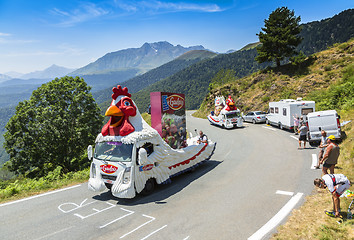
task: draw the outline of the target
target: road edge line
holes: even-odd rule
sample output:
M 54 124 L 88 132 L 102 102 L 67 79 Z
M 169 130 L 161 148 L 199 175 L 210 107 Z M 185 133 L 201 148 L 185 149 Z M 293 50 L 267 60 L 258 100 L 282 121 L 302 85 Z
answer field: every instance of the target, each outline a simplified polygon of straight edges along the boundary
M 290 199 L 279 211 L 276 215 L 275 215 L 263 226 L 256 232 L 251 236 L 247 239 L 250 240 L 259 240 L 261 239 L 274 228 L 287 216 L 299 201 L 303 195 L 303 193 L 298 193 Z
M 60 192 L 68 190 L 81 186 L 81 184 L 77 184 L 79 185 L 76 185 L 69 187 L 52 191 L 37 195 L 36 195 L 29 197 L 17 200 L 14 201 L 1 204 L 0 203 L 0 207 L 1 207 L 17 203 L 29 200 L 36 198 L 38 198 L 44 196 L 49 195 Z

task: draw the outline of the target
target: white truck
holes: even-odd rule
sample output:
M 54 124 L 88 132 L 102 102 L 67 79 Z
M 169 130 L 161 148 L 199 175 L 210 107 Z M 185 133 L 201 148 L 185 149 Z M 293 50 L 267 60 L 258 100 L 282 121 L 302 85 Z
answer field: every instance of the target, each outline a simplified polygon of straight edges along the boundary
M 334 110 L 328 110 L 324 111 L 320 111 L 309 113 L 307 116 L 309 130 L 308 135 L 309 141 L 311 145 L 314 145 L 319 143 L 321 139 L 321 132 L 322 130 L 326 131 L 327 135 L 327 136 L 332 135 L 334 135 L 336 139 L 341 139 L 341 132 L 340 117 L 336 111 Z
M 266 123 L 280 128 L 281 129 L 285 128 L 290 130 L 294 128 L 294 117 L 299 116 L 297 117 L 303 116 L 305 121 L 307 114 L 315 111 L 315 101 L 303 101 L 300 97 L 296 100 L 292 99 L 284 99 L 277 102 L 269 102 L 269 108 L 268 113 L 266 117 Z
M 154 190 L 155 184 L 161 184 L 171 182 L 170 178 L 185 171 L 191 170 L 200 163 L 209 159 L 215 150 L 216 144 L 210 140 L 205 144 L 197 144 L 197 138 L 191 138 L 187 139 L 187 147 L 180 149 L 172 149 L 161 137 L 158 132 L 147 124 L 141 116 L 134 102 L 130 99 L 130 95 L 127 91 L 118 86 L 118 90 L 113 90 L 112 101 L 111 105 L 106 112 L 106 116 L 110 116 L 109 122 L 103 127 L 101 133 L 97 136 L 94 152 L 92 145 L 88 146 L 88 158 L 92 160 L 88 185 L 88 189 L 94 191 L 103 191 L 109 188 L 114 196 L 121 198 L 134 198 L 137 193 L 148 194 Z
M 240 110 L 236 108 L 235 104 L 230 95 L 226 102 L 225 103 L 225 99 L 222 95 L 221 97 L 216 97 L 215 100 L 215 111 L 212 111 L 210 115 L 206 116 L 211 124 L 220 126 L 220 127 L 229 129 L 231 128 L 238 127 L 242 127 L 243 125 L 243 121 Z

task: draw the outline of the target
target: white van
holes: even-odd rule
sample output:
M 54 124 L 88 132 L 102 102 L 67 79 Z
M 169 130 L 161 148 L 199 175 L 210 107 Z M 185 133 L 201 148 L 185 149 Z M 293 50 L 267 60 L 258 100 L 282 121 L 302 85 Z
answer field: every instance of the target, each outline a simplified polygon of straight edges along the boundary
M 334 135 L 336 139 L 341 139 L 341 134 L 340 117 L 335 110 L 329 110 L 325 111 L 321 111 L 309 113 L 307 116 L 308 120 L 309 134 L 309 140 L 310 144 L 317 143 L 319 143 L 321 138 L 321 130 L 323 130 L 327 132 L 327 136 L 332 135 Z
M 306 121 L 307 114 L 315 111 L 315 101 L 302 101 L 301 97 L 296 100 L 292 99 L 284 99 L 277 102 L 269 102 L 269 108 L 268 113 L 266 116 L 266 123 L 272 125 L 279 127 L 281 129 L 285 128 L 290 130 L 294 128 L 294 116 L 299 116 L 297 117 L 303 116 Z

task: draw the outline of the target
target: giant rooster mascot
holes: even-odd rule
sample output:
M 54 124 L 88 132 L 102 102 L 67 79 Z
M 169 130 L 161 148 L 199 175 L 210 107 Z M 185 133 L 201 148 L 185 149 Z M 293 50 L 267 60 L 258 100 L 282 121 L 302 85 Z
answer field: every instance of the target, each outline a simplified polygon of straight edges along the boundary
M 122 198 L 133 198 L 138 193 L 144 192 L 154 182 L 158 184 L 170 182 L 171 177 L 192 169 L 202 162 L 209 159 L 215 150 L 216 143 L 210 141 L 206 144 L 197 144 L 197 138 L 191 138 L 187 139 L 188 146 L 181 149 L 172 149 L 161 137 L 158 132 L 147 124 L 141 116 L 139 111 L 126 87 L 124 89 L 119 85 L 112 89 L 112 102 L 104 115 L 110 117 L 106 125 L 102 128 L 101 132 L 96 139 L 96 147 L 103 143 L 129 145 L 134 145 L 130 162 L 109 162 L 109 156 L 105 156 L 103 161 L 98 157 L 93 157 L 88 188 L 93 191 L 104 191 L 108 185 L 106 177 L 108 174 L 111 184 L 111 191 L 114 196 Z M 153 147 L 153 152 L 148 154 L 144 147 L 148 144 Z M 107 175 L 107 168 L 109 171 Z

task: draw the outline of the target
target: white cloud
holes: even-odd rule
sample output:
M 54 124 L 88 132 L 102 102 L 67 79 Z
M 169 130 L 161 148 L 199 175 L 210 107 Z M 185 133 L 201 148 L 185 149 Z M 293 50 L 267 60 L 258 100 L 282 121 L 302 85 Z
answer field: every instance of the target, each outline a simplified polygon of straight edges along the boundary
M 8 33 L 4 33 L 0 32 L 0 37 L 7 37 L 12 35 Z
M 200 4 L 195 3 L 173 2 L 166 2 L 157 0 L 145 1 L 147 0 L 142 1 L 130 0 L 115 0 L 116 6 L 124 11 L 132 12 L 143 11 L 152 11 L 156 13 L 167 12 L 180 12 L 187 11 L 210 12 L 219 12 L 224 10 L 218 6 L 220 5 L 214 4 L 206 4 L 208 3 Z
M 92 20 L 93 19 L 106 15 L 110 12 L 96 5 L 96 4 L 92 3 L 84 2 L 86 3 L 81 3 L 78 8 L 69 11 L 65 11 L 57 8 L 53 8 L 50 12 L 51 14 L 60 18 L 59 20 L 59 24 L 57 24 L 57 25 L 65 27 L 73 26 L 80 23 Z

